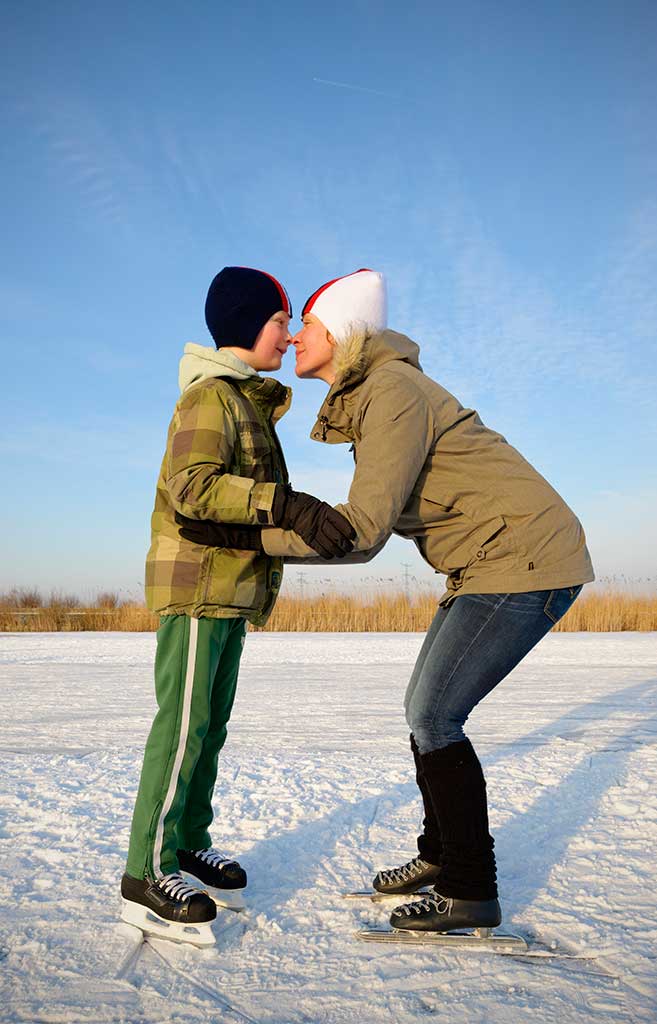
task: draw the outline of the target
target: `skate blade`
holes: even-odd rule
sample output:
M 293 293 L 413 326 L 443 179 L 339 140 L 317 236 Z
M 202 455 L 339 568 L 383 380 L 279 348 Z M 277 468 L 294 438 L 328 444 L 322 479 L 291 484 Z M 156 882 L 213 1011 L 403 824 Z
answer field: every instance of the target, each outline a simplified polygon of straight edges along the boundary
M 528 952 L 528 943 L 520 936 L 507 933 L 496 933 L 489 929 L 478 929 L 471 932 L 455 932 L 443 933 L 427 931 L 417 931 L 394 929 L 368 929 L 355 932 L 356 936 L 367 941 L 387 942 L 401 944 L 411 944 L 432 945 L 451 950 L 463 950 L 467 951 L 486 950 L 497 952 L 522 954 Z
M 218 907 L 231 910 L 238 913 L 246 909 L 246 904 L 243 897 L 244 888 L 232 889 L 223 889 L 211 886 L 203 882 L 190 872 L 181 872 L 185 877 L 190 880 L 192 884 L 200 888 L 210 896 Z
M 394 901 L 399 904 L 400 900 L 410 901 L 417 897 L 422 897 L 432 892 L 432 889 L 426 887 L 410 893 L 397 893 L 393 894 L 380 892 L 376 890 L 366 890 L 341 893 L 342 898 L 348 900 L 368 900 L 374 903 Z
M 179 922 L 170 922 L 160 917 L 145 906 L 122 899 L 121 921 L 138 929 L 146 936 L 160 938 L 177 943 L 186 943 L 201 948 L 212 946 L 216 941 L 210 922 L 196 923 L 192 924 Z
M 246 904 L 243 897 L 244 889 L 230 890 L 224 890 L 211 887 L 206 887 L 206 891 L 218 907 L 231 910 L 238 913 L 246 909 Z

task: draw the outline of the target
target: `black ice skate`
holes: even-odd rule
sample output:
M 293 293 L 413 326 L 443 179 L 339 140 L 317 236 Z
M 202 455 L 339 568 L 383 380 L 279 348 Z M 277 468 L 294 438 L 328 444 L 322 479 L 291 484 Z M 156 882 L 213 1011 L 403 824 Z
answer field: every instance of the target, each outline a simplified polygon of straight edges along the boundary
M 425 890 L 429 886 L 435 883 L 440 873 L 440 866 L 430 864 L 418 856 L 400 867 L 392 869 L 380 871 L 373 880 L 373 887 L 379 894 L 392 896 L 412 894 Z
M 127 874 L 123 875 L 121 885 L 122 905 L 121 920 L 139 929 L 145 934 L 199 946 L 211 946 L 215 941 L 210 922 L 216 918 L 216 906 L 208 894 L 186 884 L 179 873 L 171 873 L 159 879 L 137 879 Z
M 430 944 L 443 949 L 469 950 L 483 948 L 496 952 L 524 955 L 529 951 L 527 941 L 521 936 L 492 931 L 502 921 L 498 899 L 471 901 L 446 897 L 434 892 L 417 901 L 397 907 L 390 918 L 392 929 L 371 928 L 358 931 L 357 936 L 364 940 L 381 942 Z
M 244 909 L 243 891 L 247 883 L 247 874 L 238 862 L 211 848 L 210 849 L 194 851 L 178 850 L 177 853 L 180 869 L 207 888 L 210 895 L 218 906 L 238 911 Z
M 501 923 L 501 910 L 497 899 L 474 901 L 445 897 L 435 892 L 420 900 L 397 907 L 389 918 L 392 927 L 401 930 L 447 932 L 458 930 L 478 930 L 483 929 L 487 932 Z

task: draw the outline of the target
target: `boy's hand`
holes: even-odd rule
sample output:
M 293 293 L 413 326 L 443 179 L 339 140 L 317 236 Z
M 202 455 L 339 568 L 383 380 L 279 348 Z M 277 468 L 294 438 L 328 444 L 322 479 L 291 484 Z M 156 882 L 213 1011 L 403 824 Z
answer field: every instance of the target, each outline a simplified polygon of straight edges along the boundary
M 292 490 L 289 486 L 278 484 L 276 488 L 272 511 L 273 524 L 283 529 L 293 530 L 323 558 L 343 557 L 352 551 L 356 537 L 356 532 L 344 516 L 327 503 L 309 494 Z
M 184 539 L 200 545 L 211 546 L 233 549 L 258 551 L 262 550 L 261 527 L 236 524 L 225 524 L 209 520 L 199 520 L 186 517 L 176 512 L 175 519 L 179 527 L 179 533 Z

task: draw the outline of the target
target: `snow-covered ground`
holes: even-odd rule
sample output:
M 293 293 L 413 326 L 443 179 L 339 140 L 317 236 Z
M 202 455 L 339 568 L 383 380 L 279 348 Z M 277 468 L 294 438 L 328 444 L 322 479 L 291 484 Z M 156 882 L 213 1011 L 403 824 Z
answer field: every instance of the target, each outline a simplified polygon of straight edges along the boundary
M 252 634 L 247 639 L 238 695 L 216 791 L 216 843 L 240 858 L 249 873 L 248 910 L 240 916 L 220 910 L 215 926 L 217 945 L 205 952 L 161 942 L 146 944 L 132 960 L 130 939 L 118 924 L 118 890 L 144 742 L 154 710 L 152 680 L 153 634 L 17 634 L 0 636 L 2 782 L 0 786 L 0 1021 L 81 1024 L 244 1021 L 266 1024 L 445 1021 L 488 1024 L 598 1022 L 654 1021 L 657 1016 L 657 634 L 551 634 L 473 715 L 468 730 L 486 768 L 506 927 L 590 955 L 590 960 L 524 960 L 488 953 L 444 953 L 432 947 L 377 946 L 353 938 L 356 927 L 386 922 L 387 907 L 341 901 L 340 891 L 365 886 L 376 869 L 412 857 L 420 814 L 400 702 L 422 635 Z

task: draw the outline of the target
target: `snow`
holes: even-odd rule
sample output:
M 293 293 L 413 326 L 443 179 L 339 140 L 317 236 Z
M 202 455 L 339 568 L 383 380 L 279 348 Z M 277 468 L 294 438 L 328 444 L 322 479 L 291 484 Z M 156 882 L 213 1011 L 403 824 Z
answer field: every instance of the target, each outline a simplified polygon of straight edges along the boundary
M 357 927 L 384 925 L 390 907 L 340 900 L 340 891 L 365 887 L 375 871 L 413 857 L 420 812 L 400 702 L 422 634 L 250 634 L 216 793 L 215 843 L 240 859 L 249 872 L 248 910 L 241 915 L 219 910 L 214 948 L 202 951 L 158 941 L 139 946 L 118 919 L 118 894 L 143 746 L 155 707 L 152 683 L 154 634 L 5 634 L 0 637 L 2 783 L 0 787 L 0 1021 L 79 1024 L 246 1021 L 262 1024 L 330 1024 L 468 1020 L 468 1024 L 521 1024 L 533 1014 L 543 1023 L 652 1021 L 657 1018 L 657 779 L 657 634 L 550 634 L 473 714 L 467 727 L 487 774 L 506 928 L 591 958 L 527 961 L 498 955 L 363 943 L 352 936 Z

